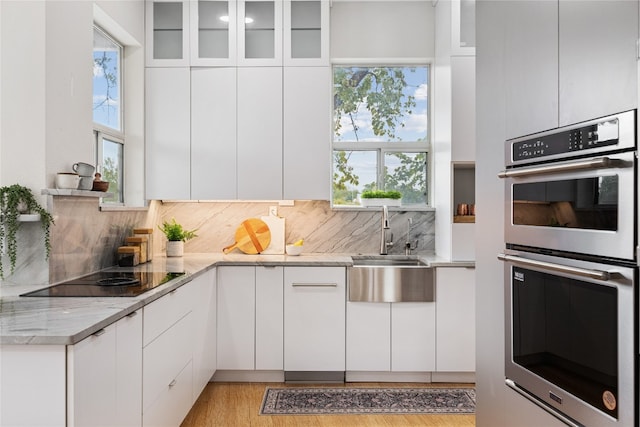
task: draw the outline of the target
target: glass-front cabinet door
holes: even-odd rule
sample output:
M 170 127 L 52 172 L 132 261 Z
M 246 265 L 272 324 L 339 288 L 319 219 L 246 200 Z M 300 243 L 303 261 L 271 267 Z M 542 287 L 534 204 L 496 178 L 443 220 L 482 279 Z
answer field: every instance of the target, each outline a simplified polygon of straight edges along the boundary
M 329 14 L 329 0 L 292 0 L 284 2 L 284 65 L 329 65 L 329 34 L 328 30 Z
M 235 65 L 236 55 L 237 23 L 236 0 L 199 0 L 192 2 L 191 11 L 191 65 L 202 66 Z
M 238 2 L 238 65 L 282 65 L 282 0 L 246 0 Z
M 147 43 L 146 58 L 147 66 L 184 66 L 189 64 L 189 1 L 178 1 L 154 0 L 146 3 L 146 37 Z

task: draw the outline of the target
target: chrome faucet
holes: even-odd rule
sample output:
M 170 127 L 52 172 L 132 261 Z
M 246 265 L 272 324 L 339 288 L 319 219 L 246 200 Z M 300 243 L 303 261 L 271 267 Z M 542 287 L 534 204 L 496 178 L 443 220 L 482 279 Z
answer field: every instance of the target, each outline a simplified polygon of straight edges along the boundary
M 406 238 L 405 247 L 405 255 L 411 255 L 411 251 L 417 247 L 417 240 L 415 246 L 412 246 L 411 237 L 411 230 L 413 221 L 412 218 L 408 218 L 407 234 Z
M 390 228 L 389 223 L 388 213 L 388 209 L 386 205 L 382 205 L 382 210 L 381 232 L 380 253 L 382 255 L 388 255 L 388 248 L 394 246 L 392 241 L 393 237 L 392 233 L 387 233 Z M 388 234 L 390 236 L 388 241 Z

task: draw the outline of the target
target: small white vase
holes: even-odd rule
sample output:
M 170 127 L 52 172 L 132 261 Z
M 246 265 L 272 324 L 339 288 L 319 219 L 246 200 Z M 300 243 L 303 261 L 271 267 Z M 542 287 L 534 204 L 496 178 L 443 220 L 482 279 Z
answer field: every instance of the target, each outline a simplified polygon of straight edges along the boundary
M 183 256 L 184 250 L 184 242 L 182 241 L 167 241 L 166 252 L 166 256 L 169 257 L 179 257 Z

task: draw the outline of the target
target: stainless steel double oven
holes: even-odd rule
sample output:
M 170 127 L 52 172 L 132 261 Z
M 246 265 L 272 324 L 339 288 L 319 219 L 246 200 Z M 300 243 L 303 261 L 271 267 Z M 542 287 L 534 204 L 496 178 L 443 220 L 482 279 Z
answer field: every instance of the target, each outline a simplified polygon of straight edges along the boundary
M 601 426 L 637 426 L 638 348 L 638 182 L 636 133 L 637 111 L 634 110 L 508 141 L 506 145 L 506 169 L 498 175 L 505 180 L 505 251 L 497 257 L 505 262 L 505 299 L 506 339 L 505 376 L 508 385 L 570 425 Z

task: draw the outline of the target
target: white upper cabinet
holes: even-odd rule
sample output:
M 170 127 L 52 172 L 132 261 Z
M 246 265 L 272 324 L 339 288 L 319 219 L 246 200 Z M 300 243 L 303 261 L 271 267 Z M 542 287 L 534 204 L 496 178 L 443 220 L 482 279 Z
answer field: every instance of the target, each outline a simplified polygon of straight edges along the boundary
M 625 0 L 607 1 L 580 1 L 560 0 L 559 5 L 559 100 L 560 106 L 559 125 L 563 126 L 636 108 L 638 104 L 637 46 L 638 34 L 638 2 Z
M 192 2 L 190 18 L 191 48 L 191 66 L 231 66 L 236 64 L 237 38 L 237 2 L 233 0 L 201 0 Z
M 237 22 L 238 26 L 238 65 L 244 65 L 273 66 L 282 65 L 282 1 L 264 0 L 247 0 L 238 2 Z
M 557 2 L 519 1 L 509 3 L 505 52 L 506 119 L 506 137 L 512 138 L 556 127 L 558 123 L 558 13 Z
M 147 66 L 187 66 L 189 62 L 189 11 L 190 1 L 153 0 L 146 3 L 146 60 Z
M 283 37 L 284 65 L 308 65 L 312 66 L 323 65 L 329 65 L 329 2 L 325 0 L 293 0 L 284 2 L 284 32 Z
M 297 199 L 330 200 L 330 168 L 331 162 L 329 145 L 331 125 L 330 115 L 331 71 L 330 67 L 284 67 L 284 146 L 283 185 L 284 199 Z
M 621 0 L 603 1 L 583 1 L 562 0 L 553 2 L 521 1 L 509 3 L 505 56 L 506 108 L 506 138 L 517 137 L 637 108 L 638 103 L 637 48 L 639 15 L 638 2 Z

